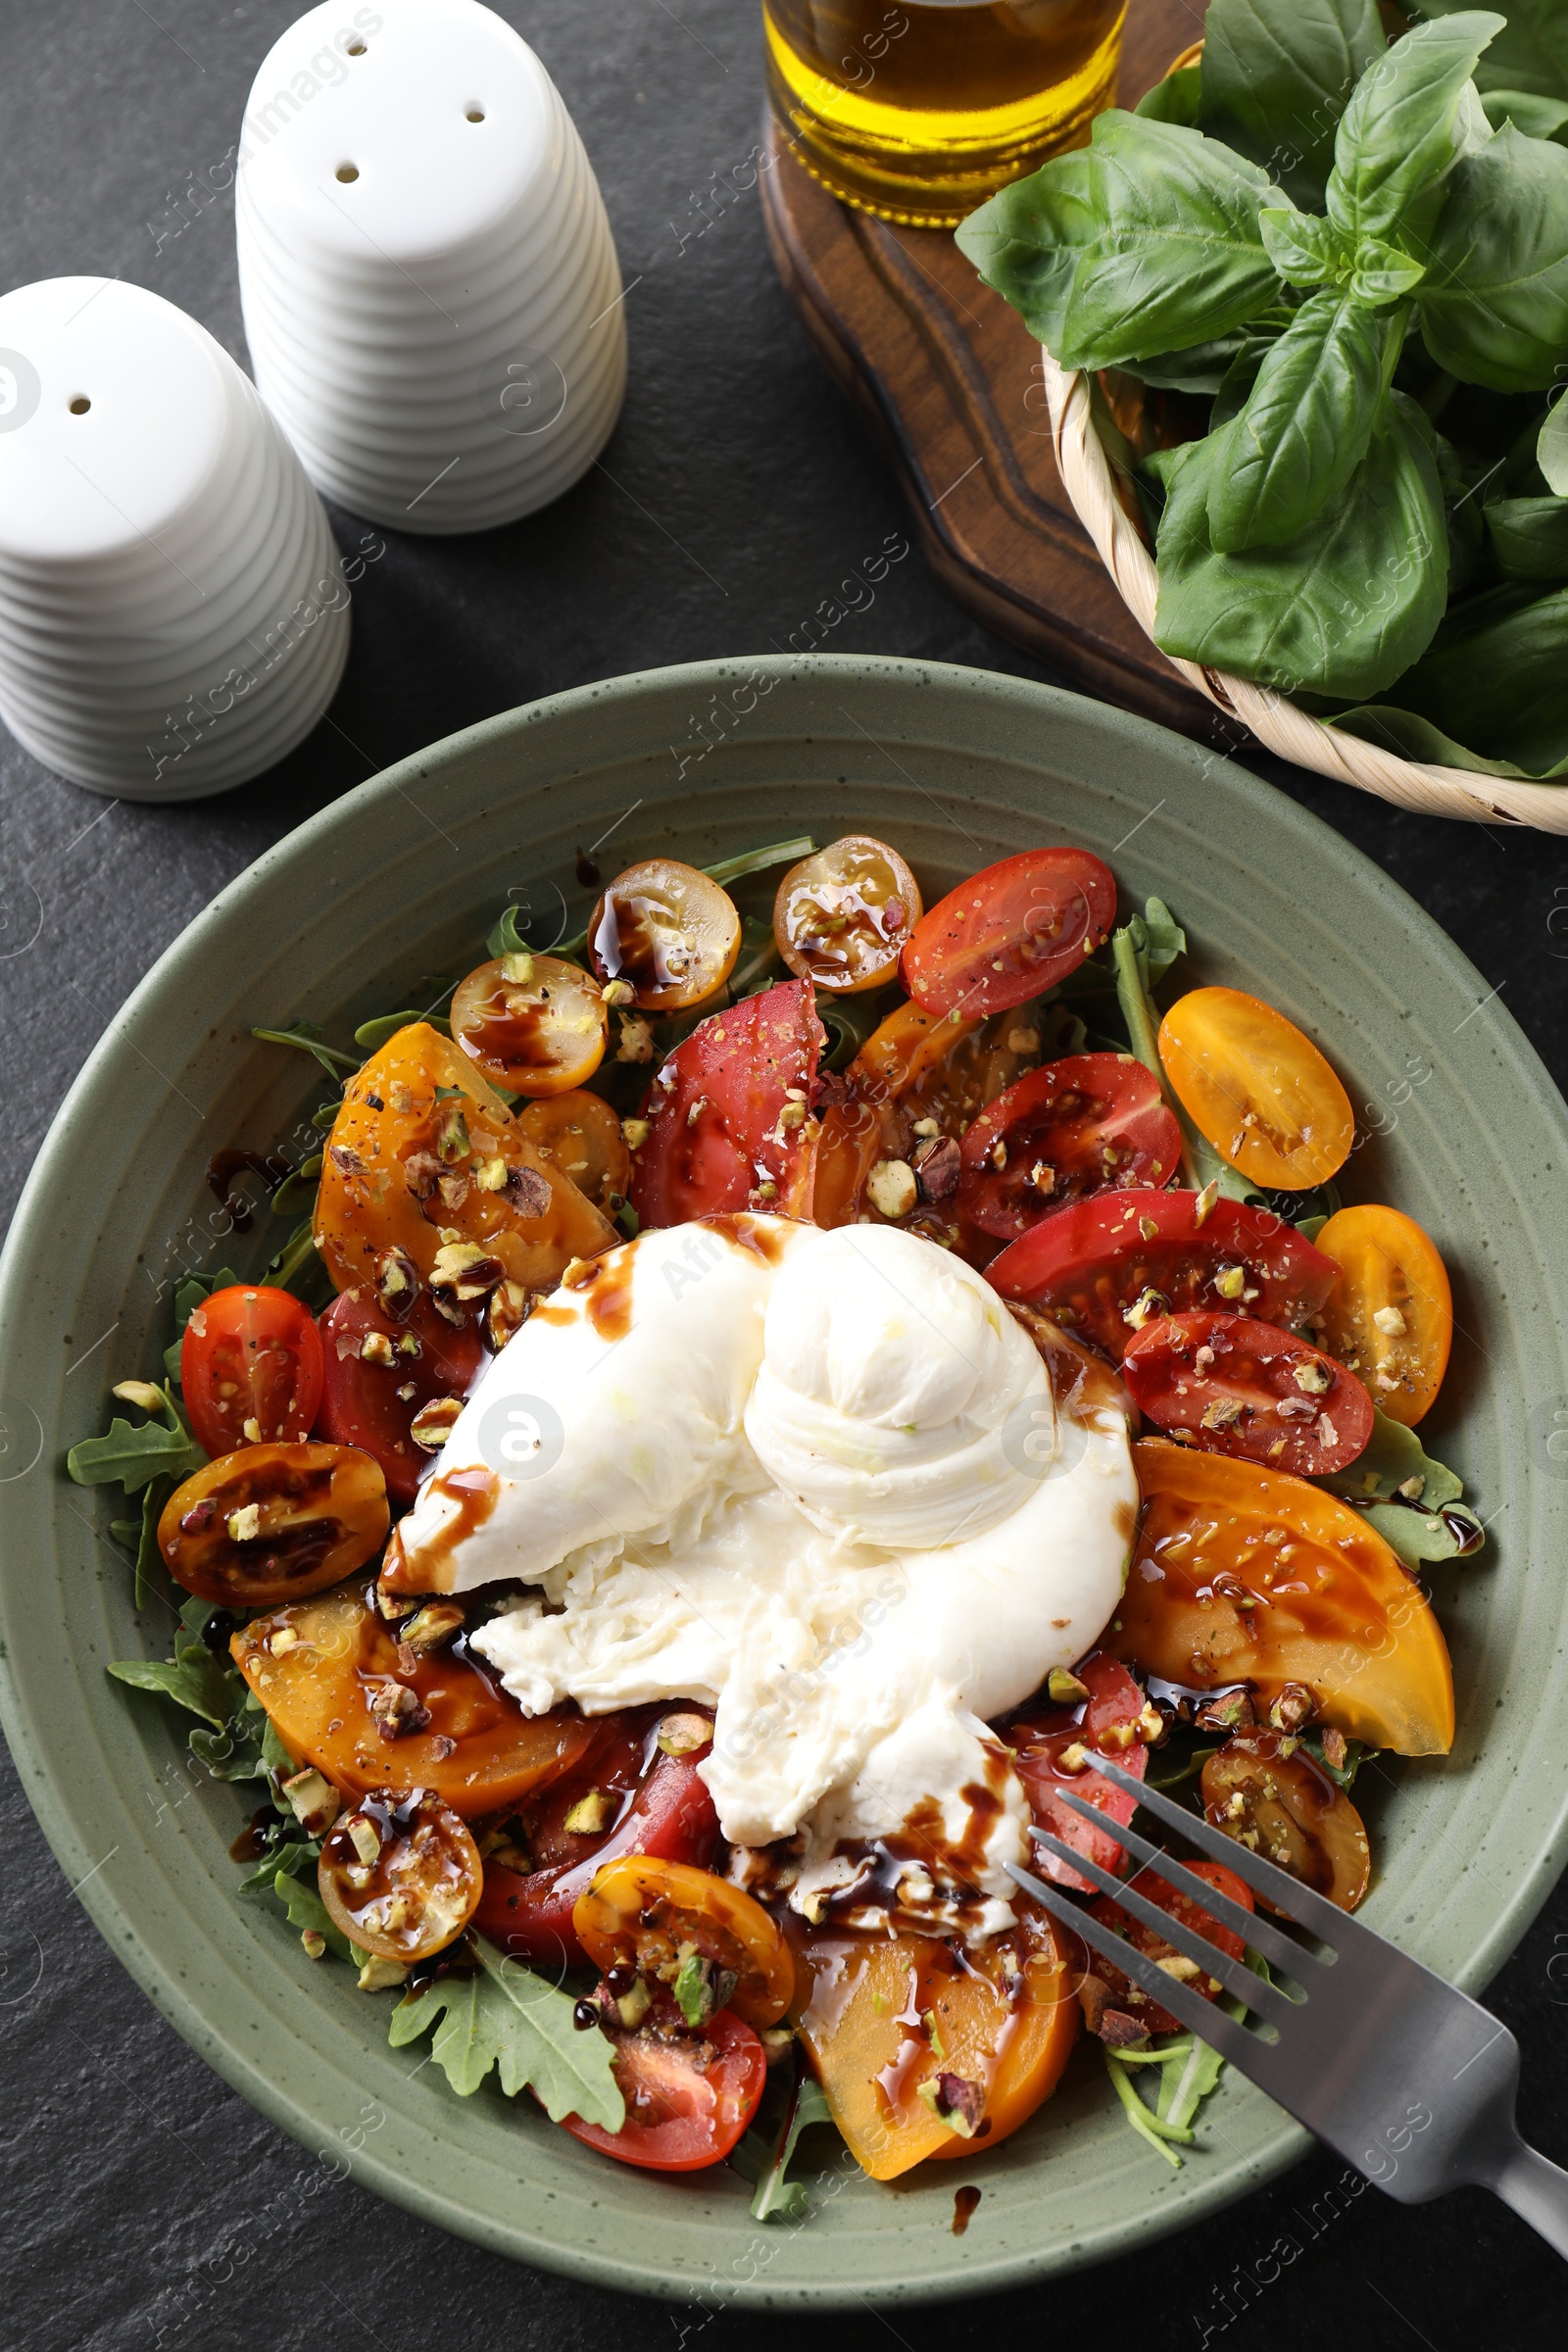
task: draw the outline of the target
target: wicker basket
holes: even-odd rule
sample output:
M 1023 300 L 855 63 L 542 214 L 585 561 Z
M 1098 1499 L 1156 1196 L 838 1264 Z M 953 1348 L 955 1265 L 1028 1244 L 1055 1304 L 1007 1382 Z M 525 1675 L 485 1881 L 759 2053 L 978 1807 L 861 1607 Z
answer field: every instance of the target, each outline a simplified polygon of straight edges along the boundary
M 1413 810 L 1469 821 L 1521 823 L 1553 833 L 1568 833 L 1568 785 L 1534 783 L 1409 761 L 1307 715 L 1279 694 L 1221 672 L 1167 656 L 1184 678 L 1220 709 L 1240 720 L 1264 746 L 1287 760 Z M 1152 640 L 1157 581 L 1154 562 L 1138 527 L 1119 499 L 1115 476 L 1093 418 L 1088 376 L 1059 367 L 1048 351 L 1043 353 L 1057 466 L 1068 495 L 1129 610 Z

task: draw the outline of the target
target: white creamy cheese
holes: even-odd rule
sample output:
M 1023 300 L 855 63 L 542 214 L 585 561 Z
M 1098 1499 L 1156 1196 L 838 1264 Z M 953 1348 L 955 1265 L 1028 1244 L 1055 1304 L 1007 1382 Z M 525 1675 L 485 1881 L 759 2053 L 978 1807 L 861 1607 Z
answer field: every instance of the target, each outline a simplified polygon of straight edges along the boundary
M 797 1900 L 806 1908 L 863 1865 L 836 1850 L 921 1823 L 936 1882 L 965 1880 L 990 1899 L 964 1917 L 971 1933 L 1006 1924 L 1006 1861 L 1024 1859 L 1027 1805 L 987 1725 L 1091 1647 L 1121 1593 L 1137 1496 L 1126 1427 L 1111 1407 L 1077 1421 L 1057 1414 L 1042 1357 L 982 1276 L 933 1244 L 886 1225 L 823 1230 L 749 1215 L 647 1234 L 607 1257 L 584 1289 L 559 1291 L 508 1344 L 466 1407 L 400 1537 L 408 1589 L 461 1591 L 511 1578 L 539 1588 L 471 1638 L 520 1703 L 534 1713 L 571 1697 L 589 1711 L 684 1696 L 715 1707 L 714 1747 L 703 1766 L 726 1838 L 752 1846 L 806 1832 Z M 462 1496 L 495 1473 L 489 1516 L 476 1518 Z

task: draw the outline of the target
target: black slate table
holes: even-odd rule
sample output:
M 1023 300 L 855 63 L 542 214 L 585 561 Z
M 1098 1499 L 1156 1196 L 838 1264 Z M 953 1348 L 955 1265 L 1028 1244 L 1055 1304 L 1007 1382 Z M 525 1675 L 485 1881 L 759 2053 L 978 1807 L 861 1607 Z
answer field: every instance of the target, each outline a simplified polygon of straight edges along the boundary
M 354 653 L 329 724 L 258 784 L 186 808 L 114 805 L 65 784 L 0 739 L 0 1210 L 8 1212 L 67 1087 L 119 1003 L 219 888 L 292 825 L 376 769 L 480 717 L 555 690 L 638 667 L 781 647 L 848 572 L 903 526 L 898 497 L 859 426 L 818 370 L 769 267 L 755 194 L 740 193 L 758 137 L 761 60 L 756 0 L 513 0 L 501 10 L 540 51 L 582 130 L 608 199 L 629 291 L 631 397 L 601 467 L 554 510 L 496 535 L 443 542 L 379 533 L 356 597 Z M 384 2352 L 562 2352 L 589 2342 L 630 2352 L 770 2352 L 802 2323 L 624 2299 L 518 2269 L 420 2225 L 346 2181 L 316 2197 L 304 2152 L 242 2104 L 155 2015 L 74 1902 L 6 1764 L 0 1788 L 0 2229 L 4 2352 L 347 2352 L 366 2343 Z M 1396 2207 L 1322 2157 L 1212 2223 L 1100 2271 L 994 2301 L 806 2321 L 814 2343 L 959 2352 L 1003 2339 L 1194 2348 L 1262 2336 L 1281 2352 L 1348 2346 L 1558 2348 L 1568 2275 L 1524 2226 L 1478 2192 L 1418 2211 Z M 255 68 L 295 12 L 291 0 L 5 0 L 0 24 L 0 288 L 65 272 L 119 273 L 196 315 L 243 363 L 228 168 Z M 1369 853 L 1457 938 L 1557 1074 L 1568 1081 L 1568 850 L 1546 837 L 1421 820 L 1292 770 L 1270 776 Z M 1544 2150 L 1568 2161 L 1568 1886 L 1558 1890 L 1491 1993 L 1525 2047 L 1524 2128 Z M 1049 676 L 956 610 L 911 555 L 836 633 L 834 650 L 913 655 Z M 363 521 L 333 514 L 345 549 L 361 543 Z

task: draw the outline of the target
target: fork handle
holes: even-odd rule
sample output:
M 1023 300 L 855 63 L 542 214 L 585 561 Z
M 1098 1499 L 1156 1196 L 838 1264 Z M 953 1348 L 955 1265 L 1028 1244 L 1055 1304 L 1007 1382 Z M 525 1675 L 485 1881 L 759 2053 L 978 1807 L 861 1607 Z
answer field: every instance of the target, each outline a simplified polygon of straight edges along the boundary
M 1487 2183 L 1522 2219 L 1541 2234 L 1560 2256 L 1568 2260 L 1568 2173 L 1548 2160 L 1516 2135 L 1507 2162 Z

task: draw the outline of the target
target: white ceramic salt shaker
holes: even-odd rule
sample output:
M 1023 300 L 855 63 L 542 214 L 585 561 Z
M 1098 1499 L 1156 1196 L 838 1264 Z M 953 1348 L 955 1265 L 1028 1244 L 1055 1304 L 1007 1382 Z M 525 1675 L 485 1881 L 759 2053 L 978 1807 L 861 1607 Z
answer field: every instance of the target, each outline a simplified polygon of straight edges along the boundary
M 34 756 L 72 781 L 126 799 L 192 800 L 246 781 L 276 762 L 316 725 L 340 680 L 349 643 L 348 588 L 320 501 L 251 381 L 203 327 L 158 295 L 122 281 L 77 276 L 38 282 L 0 296 L 0 717 Z
M 247 107 L 236 185 L 236 224 L 243 315 L 257 382 L 320 490 L 379 524 L 427 534 L 479 530 L 518 518 L 560 497 L 593 463 L 613 429 L 625 392 L 626 349 L 620 274 L 603 199 L 581 141 L 548 74 L 522 37 L 476 0 L 381 0 L 352 17 L 331 0 L 293 24 L 262 64 Z

